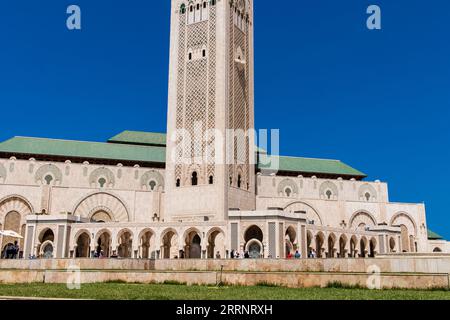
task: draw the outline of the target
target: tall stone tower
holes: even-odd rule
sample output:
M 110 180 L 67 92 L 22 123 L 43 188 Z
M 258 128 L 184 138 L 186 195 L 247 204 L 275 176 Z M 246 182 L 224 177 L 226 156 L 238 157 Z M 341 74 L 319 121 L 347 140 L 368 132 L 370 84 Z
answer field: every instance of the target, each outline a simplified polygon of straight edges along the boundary
M 168 111 L 168 134 L 166 168 L 166 189 L 164 211 L 164 221 L 198 222 L 205 221 L 226 221 L 229 210 L 255 210 L 255 192 L 254 141 L 251 132 L 254 126 L 253 4 L 251 0 L 172 0 L 170 63 Z

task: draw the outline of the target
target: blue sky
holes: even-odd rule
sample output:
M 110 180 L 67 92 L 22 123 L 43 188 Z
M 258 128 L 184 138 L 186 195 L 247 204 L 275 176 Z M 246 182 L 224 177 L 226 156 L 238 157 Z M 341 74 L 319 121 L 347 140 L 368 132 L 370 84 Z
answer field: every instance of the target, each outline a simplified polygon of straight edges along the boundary
M 426 202 L 429 228 L 450 239 L 449 181 L 450 175 L 449 127 L 450 113 L 450 2 L 446 0 L 398 0 L 294 1 L 291 9 L 288 2 L 260 0 L 255 3 L 256 125 L 260 128 L 279 128 L 281 132 L 281 153 L 287 155 L 340 159 L 368 174 L 370 179 L 388 181 L 391 202 Z M 102 141 L 125 129 L 165 132 L 166 122 L 170 1 L 118 0 L 17 0 L 1 2 L 0 7 L 0 97 L 1 122 L 0 141 L 16 135 Z M 82 31 L 70 31 L 65 27 L 66 9 L 69 4 L 78 4 L 82 11 Z M 382 8 L 382 31 L 369 31 L 366 27 L 366 8 L 372 3 Z

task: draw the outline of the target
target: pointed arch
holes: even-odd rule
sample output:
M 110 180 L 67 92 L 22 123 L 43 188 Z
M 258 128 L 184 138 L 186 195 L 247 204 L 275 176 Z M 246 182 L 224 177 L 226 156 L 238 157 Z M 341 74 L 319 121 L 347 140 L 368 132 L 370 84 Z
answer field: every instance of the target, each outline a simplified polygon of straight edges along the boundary
M 391 219 L 390 224 L 391 226 L 395 226 L 403 224 L 405 224 L 409 231 L 413 231 L 413 234 L 416 238 L 417 234 L 417 226 L 414 220 L 411 215 L 406 212 L 403 211 L 395 213 Z
M 374 216 L 369 212 L 365 210 L 359 210 L 353 214 L 350 219 L 349 222 L 350 227 L 354 230 L 360 229 L 363 224 L 364 227 L 376 226 L 377 222 Z
M 313 224 L 316 225 L 323 225 L 323 221 L 320 214 L 319 215 L 319 211 L 315 209 L 312 205 L 307 203 L 303 201 L 296 201 L 289 203 L 284 209 L 284 211 L 289 212 L 305 212 L 307 217 L 309 221 L 308 222 Z
M 35 212 L 33 207 L 31 203 L 24 197 L 20 195 L 15 194 L 4 197 L 0 201 L 0 216 L 2 216 L 6 214 L 11 211 L 17 211 L 23 216 L 30 214 L 32 214 Z
M 84 218 L 89 218 L 93 213 L 94 215 L 97 208 L 101 208 L 105 211 L 112 214 L 113 222 L 129 222 L 129 211 L 125 203 L 121 198 L 114 194 L 110 192 L 94 192 L 82 198 L 75 206 L 72 212 L 76 216 L 80 216 Z

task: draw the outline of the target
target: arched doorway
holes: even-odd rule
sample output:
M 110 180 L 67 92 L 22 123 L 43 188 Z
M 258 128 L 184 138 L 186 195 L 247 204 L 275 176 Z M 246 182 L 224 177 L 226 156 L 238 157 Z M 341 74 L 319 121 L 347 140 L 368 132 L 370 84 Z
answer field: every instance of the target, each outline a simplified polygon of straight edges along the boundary
M 40 244 L 38 248 L 39 256 L 48 259 L 53 258 L 54 244 L 54 234 L 52 230 L 48 228 L 43 230 L 42 230 L 39 236 L 39 240 Z
M 124 230 L 119 233 L 119 237 L 118 256 L 121 258 L 131 258 L 132 256 L 132 235 L 130 231 L 128 230 Z
M 263 249 L 262 243 L 258 240 L 257 239 L 253 239 L 249 241 L 246 246 L 246 251 L 248 252 L 250 260 L 251 259 L 258 259 L 262 257 L 262 253 Z
M 113 221 L 110 214 L 107 212 L 103 210 L 101 210 L 96 212 L 91 216 L 91 217 L 90 221 L 94 223 L 104 223 L 111 222 Z
M 208 259 L 212 259 L 225 258 L 225 240 L 224 233 L 220 230 L 215 230 L 211 232 L 210 233 L 208 239 L 207 251 L 208 253 Z
M 53 258 L 53 252 L 54 250 L 52 241 L 45 241 L 41 246 L 40 256 L 45 259 L 49 259 Z
M 396 251 L 396 243 L 394 238 L 392 236 L 389 241 L 389 248 L 391 253 L 395 253 Z
M 376 255 L 376 247 L 377 243 L 375 238 L 372 237 L 369 243 L 369 256 L 370 258 L 374 258 Z
M 4 226 L 3 230 L 11 230 L 17 233 L 21 233 L 21 216 L 18 212 L 14 211 L 7 213 L 4 220 Z M 19 243 L 19 239 L 11 237 L 5 236 L 4 235 L 2 242 L 2 250 L 5 251 L 6 246 L 9 244 L 14 244 L 16 240 Z
M 409 234 L 407 226 L 403 225 L 400 226 L 401 232 L 401 244 L 402 252 L 409 252 L 410 250 L 410 243 Z
M 367 255 L 367 239 L 364 237 L 363 236 L 360 240 L 360 256 L 361 258 L 365 258 Z
M 327 257 L 330 258 L 334 258 L 335 256 L 336 248 L 335 250 L 336 236 L 332 233 L 331 233 L 328 238 L 328 252 Z
M 352 236 L 350 242 L 350 257 L 355 258 L 356 258 L 357 252 L 357 240 L 356 236 Z
M 162 251 L 161 255 L 163 259 L 170 259 L 176 257 L 178 257 L 177 246 L 178 238 L 176 232 L 172 230 L 168 230 L 163 234 L 162 241 L 162 245 L 161 249 Z M 184 256 L 180 256 L 180 258 L 184 258 Z
M 347 256 L 347 251 L 346 247 L 347 243 L 347 239 L 345 235 L 341 235 L 339 239 L 339 258 L 346 258 Z
M 290 256 L 288 255 L 292 255 L 295 254 L 296 247 L 297 243 L 296 239 L 297 237 L 295 229 L 291 226 L 289 226 L 286 231 L 285 234 L 285 254 L 286 258 Z
M 436 253 L 442 253 L 442 249 L 438 247 L 437 247 L 433 249 L 433 252 Z
M 194 230 L 187 233 L 185 239 L 185 250 L 186 258 L 191 259 L 200 259 L 202 254 L 201 249 L 201 238 L 198 232 Z
M 263 253 L 264 249 L 262 245 L 263 238 L 263 234 L 262 229 L 255 225 L 253 225 L 248 228 L 244 234 L 245 246 L 246 251 L 248 251 L 250 257 L 253 258 L 259 258 L 263 256 Z
M 316 248 L 317 258 L 324 258 L 323 254 L 324 250 L 324 246 L 325 238 L 324 234 L 321 232 L 319 232 L 316 236 Z
M 104 230 L 106 231 L 101 232 L 97 239 L 96 254 L 99 258 L 101 256 L 105 257 L 109 257 L 111 253 L 110 251 L 111 245 L 111 235 L 108 231 Z
M 90 244 L 91 240 L 89 235 L 87 232 L 83 232 L 78 236 L 77 241 L 76 254 L 76 258 L 86 258 L 90 257 Z
M 155 258 L 155 253 L 150 251 L 153 243 L 153 232 L 148 230 L 143 233 L 140 238 L 140 258 L 145 259 Z

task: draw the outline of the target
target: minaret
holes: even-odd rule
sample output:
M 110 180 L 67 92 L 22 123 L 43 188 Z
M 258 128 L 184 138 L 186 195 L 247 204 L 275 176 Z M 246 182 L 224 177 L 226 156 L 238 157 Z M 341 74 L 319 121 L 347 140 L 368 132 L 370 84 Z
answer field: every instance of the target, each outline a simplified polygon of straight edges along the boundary
M 250 0 L 172 0 L 168 113 L 168 133 L 166 171 L 166 188 L 164 212 L 165 221 L 201 222 L 206 221 L 225 221 L 229 210 L 255 210 L 255 169 L 253 164 L 254 144 L 251 132 L 254 126 L 253 41 L 253 6 Z

